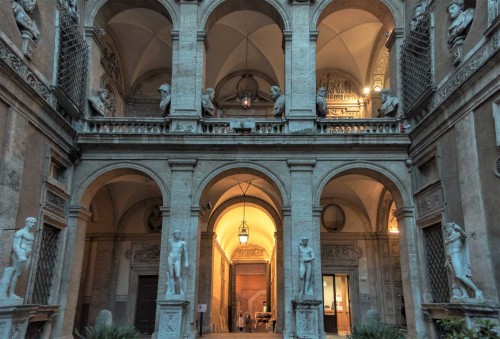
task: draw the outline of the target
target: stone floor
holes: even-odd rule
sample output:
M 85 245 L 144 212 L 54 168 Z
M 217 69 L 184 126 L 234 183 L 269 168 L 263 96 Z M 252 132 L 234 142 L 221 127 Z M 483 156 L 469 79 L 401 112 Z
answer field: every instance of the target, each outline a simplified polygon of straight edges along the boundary
M 281 339 L 283 338 L 281 334 L 271 333 L 212 333 L 210 334 L 205 334 L 200 338 L 213 339 L 227 339 L 231 338 L 240 339 Z M 346 336 L 334 335 L 327 335 L 326 339 L 344 339 Z

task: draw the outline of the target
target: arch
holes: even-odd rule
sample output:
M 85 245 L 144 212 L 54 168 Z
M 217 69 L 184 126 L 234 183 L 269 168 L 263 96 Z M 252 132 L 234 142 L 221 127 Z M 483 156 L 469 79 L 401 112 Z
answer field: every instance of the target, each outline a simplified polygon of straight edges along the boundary
M 282 206 L 288 206 L 289 204 L 288 193 L 285 188 L 285 186 L 277 176 L 265 167 L 253 163 L 237 162 L 232 163 L 223 165 L 217 168 L 207 175 L 201 182 L 194 196 L 193 201 L 201 204 L 203 196 L 206 192 L 210 184 L 214 183 L 226 176 L 234 174 L 252 174 L 269 182 L 270 185 L 274 187 L 281 197 L 281 202 Z
M 291 29 L 291 23 L 283 6 L 274 2 L 263 0 L 256 0 L 252 1 L 244 0 L 216 0 L 211 2 L 200 15 L 199 26 L 199 30 L 203 31 L 204 30 L 207 35 L 216 22 L 225 15 L 238 10 L 249 10 L 259 12 L 264 14 L 271 18 L 280 28 L 283 31 Z
M 107 22 L 113 16 L 127 10 L 135 8 L 145 8 L 153 10 L 165 16 L 172 24 L 174 29 L 178 26 L 178 20 L 177 13 L 171 2 L 166 0 L 153 1 L 139 0 L 129 0 L 125 1 L 119 0 L 98 0 L 88 6 L 85 18 L 85 26 L 88 27 L 96 26 L 103 27 L 103 22 Z M 100 16 L 102 13 L 102 19 Z
M 120 162 L 114 164 L 105 166 L 95 171 L 83 180 L 76 190 L 71 201 L 71 206 L 80 206 L 88 209 L 93 198 L 97 192 L 101 187 L 112 179 L 123 175 L 132 174 L 140 174 L 150 177 L 160 189 L 164 205 L 170 201 L 170 198 L 165 185 L 161 178 L 152 170 L 147 167 L 137 164 L 129 162 Z
M 320 206 L 321 195 L 326 185 L 332 180 L 338 177 L 351 174 L 357 174 L 366 176 L 378 181 L 390 191 L 398 208 L 411 205 L 412 199 L 403 182 L 398 176 L 381 166 L 366 162 L 354 162 L 339 167 L 335 169 L 322 179 L 321 181 L 314 191 L 313 201 L 316 206 Z
M 316 30 L 320 22 L 329 15 L 337 11 L 344 9 L 358 9 L 366 11 L 376 16 L 383 24 L 386 29 L 393 29 L 396 27 L 404 26 L 403 15 L 404 11 L 401 5 L 397 6 L 394 1 L 386 0 L 378 0 L 379 5 L 374 5 L 372 0 L 370 3 L 365 0 L 331 0 L 322 2 L 316 7 L 311 17 L 311 30 Z
M 162 204 L 162 203 L 161 199 L 155 198 L 149 198 L 140 201 L 131 206 L 122 216 L 121 215 L 117 224 L 116 231 L 119 235 L 119 233 L 124 233 L 126 225 L 132 216 L 142 209 L 143 209 L 150 206 Z

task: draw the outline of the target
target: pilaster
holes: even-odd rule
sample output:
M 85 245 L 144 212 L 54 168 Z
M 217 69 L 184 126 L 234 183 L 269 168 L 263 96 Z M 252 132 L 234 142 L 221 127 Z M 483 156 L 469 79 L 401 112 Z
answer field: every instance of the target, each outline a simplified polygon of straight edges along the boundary
M 179 29 L 172 31 L 173 48 L 172 71 L 172 96 L 170 117 L 172 122 L 171 128 L 173 132 L 193 133 L 197 132 L 198 122 L 201 110 L 201 83 L 198 78 L 202 78 L 202 69 L 201 62 L 203 49 L 199 49 L 199 36 L 197 28 L 198 24 L 198 1 L 180 1 L 179 6 Z
M 390 63 L 390 76 L 391 90 L 398 98 L 402 98 L 402 77 L 397 75 L 401 74 L 401 49 L 404 39 L 404 28 L 395 28 L 392 32 L 387 41 L 385 46 L 389 51 L 389 60 L 394 61 Z M 402 105 L 399 105 L 399 110 L 402 110 Z
M 311 40 L 310 24 L 311 20 L 310 15 L 310 7 L 311 5 L 309 1 L 296 1 L 291 4 L 292 28 L 292 33 L 289 38 L 285 35 L 286 68 L 287 88 L 285 88 L 286 99 L 286 116 L 290 132 L 314 130 L 316 114 L 314 107 L 315 89 L 315 59 L 316 55 L 315 45 L 315 40 Z
M 91 214 L 85 207 L 76 206 L 69 209 L 67 227 L 65 231 L 66 241 L 66 246 L 60 253 L 65 253 L 62 270 L 59 297 L 60 310 L 54 322 L 52 333 L 52 338 L 73 338 L 74 321 L 79 292 L 82 266 L 84 253 L 86 229 L 87 223 L 90 220 Z

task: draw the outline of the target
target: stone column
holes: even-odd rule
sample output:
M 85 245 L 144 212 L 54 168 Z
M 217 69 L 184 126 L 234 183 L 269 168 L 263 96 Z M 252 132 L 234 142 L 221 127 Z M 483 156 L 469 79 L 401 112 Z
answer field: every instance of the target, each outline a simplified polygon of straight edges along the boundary
M 321 309 L 322 299 L 322 288 L 320 243 L 319 236 L 320 230 L 319 223 L 314 223 L 313 208 L 312 175 L 316 160 L 288 160 L 291 174 L 291 224 L 284 228 L 285 240 L 285 262 L 290 262 L 290 267 L 284 275 L 290 279 L 285 282 L 285 309 L 287 320 L 293 323 L 285 323 L 286 337 L 292 334 L 301 337 L 325 338 L 323 323 L 320 319 L 322 315 Z M 312 294 L 300 294 L 299 261 L 299 246 L 304 236 L 308 238 L 308 246 L 312 247 L 315 258 L 312 262 L 312 274 L 311 278 L 312 288 Z M 314 325 L 304 327 L 306 323 Z
M 285 36 L 286 87 L 284 91 L 286 96 L 286 118 L 288 122 L 288 127 L 290 132 L 309 130 L 314 130 L 316 117 L 315 106 L 315 71 L 316 45 L 314 35 L 311 35 L 310 28 L 310 7 L 311 5 L 309 1 L 293 1 L 291 5 L 292 27 L 292 33 Z
M 484 203 L 483 199 L 485 195 L 483 191 L 480 174 L 480 162 L 476 142 L 477 139 L 474 118 L 472 111 L 459 121 L 456 125 L 457 160 L 464 222 L 464 230 L 469 235 L 474 233 L 474 237 L 468 237 L 468 245 L 472 270 L 472 279 L 474 282 L 483 293 L 485 299 L 492 299 L 496 301 L 498 293 L 496 288 L 497 284 L 494 278 L 490 247 L 484 244 L 489 244 L 489 230 L 495 229 L 496 225 L 488 225 Z M 485 189 L 492 189 L 488 187 Z
M 424 316 L 421 308 L 422 300 L 422 291 L 420 283 L 421 281 L 420 277 L 424 265 L 419 262 L 418 257 L 417 231 L 412 208 L 403 208 L 397 210 L 394 214 L 398 222 L 399 232 L 401 268 L 405 305 L 408 333 L 411 338 L 423 339 L 427 338 L 426 334 Z
M 197 132 L 198 126 L 198 121 L 201 115 L 201 91 L 199 79 L 203 76 L 199 71 L 203 69 L 199 64 L 202 56 L 197 55 L 200 53 L 197 27 L 198 9 L 198 1 L 180 0 L 179 7 L 179 29 L 172 31 L 173 45 L 172 72 L 172 91 L 171 110 L 170 115 L 172 122 L 171 130 L 179 132 Z
M 28 121 L 19 113 L 10 108 L 7 113 L 7 119 L 3 144 L 4 149 L 0 161 L 0 232 L 1 236 L 0 241 L 0 267 L 5 267 L 9 265 L 13 236 L 16 230 L 16 223 L 18 212 L 20 194 L 24 169 L 26 149 Z
M 62 252 L 65 252 L 61 276 L 61 282 L 59 291 L 59 300 L 60 308 L 52 329 L 52 338 L 64 338 L 73 339 L 73 334 L 74 322 L 79 293 L 81 273 L 84 253 L 87 222 L 90 220 L 91 214 L 88 210 L 82 207 L 71 207 L 68 214 L 68 220 L 65 237 L 65 245 Z
M 172 173 L 170 213 L 170 226 L 162 234 L 162 248 L 168 244 L 168 239 L 172 236 L 172 232 L 178 228 L 181 232 L 181 236 L 187 244 L 189 261 L 189 266 L 187 269 L 182 266 L 182 288 L 185 294 L 167 295 L 159 295 L 158 303 L 160 311 L 160 318 L 158 332 L 158 338 L 196 338 L 195 326 L 196 281 L 198 260 L 198 211 L 192 213 L 192 180 L 194 167 L 196 164 L 196 159 L 171 159 L 169 163 Z M 167 252 L 164 256 L 168 256 Z

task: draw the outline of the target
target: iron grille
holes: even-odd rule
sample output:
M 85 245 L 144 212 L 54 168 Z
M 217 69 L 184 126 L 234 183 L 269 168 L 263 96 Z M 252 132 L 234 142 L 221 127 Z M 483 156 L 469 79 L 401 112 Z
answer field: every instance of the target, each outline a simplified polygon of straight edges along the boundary
M 447 271 L 444 265 L 446 261 L 441 224 L 436 224 L 431 226 L 424 228 L 424 234 L 427 263 L 428 276 L 430 285 L 430 291 L 434 302 L 449 302 L 450 296 Z
M 38 321 L 34 322 L 30 322 L 28 325 L 25 337 L 27 339 L 38 339 L 42 338 L 43 333 L 45 325 L 45 321 Z
M 82 111 L 84 110 L 86 81 L 87 77 L 88 61 L 89 48 L 83 37 L 80 33 L 78 25 L 72 17 L 68 15 L 63 10 L 60 17 L 58 66 L 57 82 L 57 86 L 76 107 Z
M 432 87 L 432 66 L 431 43 L 431 13 L 427 11 L 416 19 L 416 23 L 411 29 L 403 43 L 401 51 L 402 86 L 403 104 L 403 108 L 407 116 L 411 114 L 412 109 Z
M 52 226 L 45 224 L 42 232 L 42 236 L 39 256 L 37 270 L 35 275 L 34 290 L 33 289 L 32 303 L 34 304 L 47 305 L 52 285 L 52 279 L 56 267 L 60 230 Z

